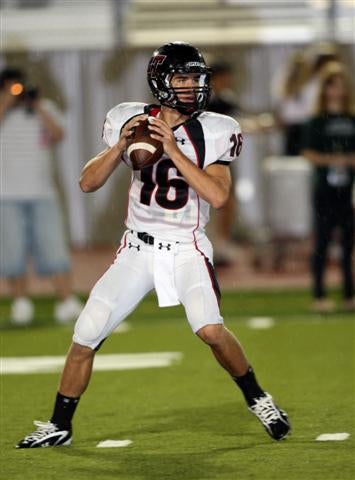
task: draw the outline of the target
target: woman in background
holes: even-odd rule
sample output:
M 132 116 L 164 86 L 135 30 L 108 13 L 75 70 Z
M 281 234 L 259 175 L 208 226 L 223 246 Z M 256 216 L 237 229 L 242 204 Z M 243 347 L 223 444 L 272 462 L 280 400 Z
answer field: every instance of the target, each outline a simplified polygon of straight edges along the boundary
M 274 79 L 272 87 L 274 100 L 276 109 L 276 117 L 280 126 L 284 132 L 284 137 L 283 154 L 287 156 L 300 156 L 302 147 L 302 137 L 303 125 L 312 115 L 312 110 L 318 90 L 319 82 L 319 74 L 329 62 L 341 61 L 334 45 L 326 43 L 312 45 L 307 49 L 298 50 L 291 56 L 285 70 L 278 73 Z
M 273 95 L 276 106 L 276 116 L 279 126 L 284 130 L 284 137 L 283 154 L 289 156 L 295 156 L 299 155 L 301 142 L 302 126 L 307 118 L 308 112 L 301 94 L 308 77 L 308 64 L 303 51 L 296 51 L 290 58 L 287 66 L 285 70 L 277 75 L 273 82 Z M 282 74 L 284 78 L 279 78 Z
M 334 230 L 338 227 L 341 233 L 341 243 L 342 253 L 341 264 L 343 279 L 344 308 L 350 311 L 355 309 L 353 273 L 352 268 L 352 255 L 354 239 L 354 215 L 352 203 L 352 191 L 354 180 L 355 154 L 355 116 L 353 91 L 348 74 L 344 66 L 338 63 L 329 63 L 321 73 L 320 84 L 315 113 L 304 129 L 303 154 L 314 166 L 313 206 L 314 214 L 315 244 L 312 262 L 313 280 L 314 310 L 321 312 L 331 311 L 334 307 L 333 303 L 327 299 L 324 283 L 324 278 L 327 250 Z

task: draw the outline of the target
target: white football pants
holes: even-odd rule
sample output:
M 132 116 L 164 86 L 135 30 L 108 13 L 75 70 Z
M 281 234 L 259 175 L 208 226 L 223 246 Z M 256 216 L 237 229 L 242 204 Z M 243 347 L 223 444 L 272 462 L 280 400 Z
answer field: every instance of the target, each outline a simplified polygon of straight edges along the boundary
M 155 237 L 154 245 L 149 245 L 140 240 L 134 232 L 127 230 L 123 236 L 114 262 L 98 281 L 92 290 L 85 306 L 76 323 L 74 332 L 73 341 L 81 345 L 96 349 L 137 306 L 142 299 L 152 290 L 156 290 L 160 306 L 176 305 L 180 303 L 184 306 L 187 318 L 194 333 L 209 324 L 222 324 L 223 320 L 220 314 L 219 305 L 220 293 L 212 265 L 212 246 L 206 236 L 199 241 L 191 244 L 161 241 Z

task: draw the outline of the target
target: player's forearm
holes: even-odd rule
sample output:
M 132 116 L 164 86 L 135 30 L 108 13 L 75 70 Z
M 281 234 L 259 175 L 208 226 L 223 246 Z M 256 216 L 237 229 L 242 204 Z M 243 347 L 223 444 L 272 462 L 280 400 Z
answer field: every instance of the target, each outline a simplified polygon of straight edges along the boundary
M 197 167 L 194 163 L 180 151 L 170 157 L 179 171 L 193 190 L 213 207 L 217 209 L 223 207 L 227 201 L 229 196 L 230 186 L 222 179 L 211 175 Z
M 101 152 L 89 161 L 82 170 L 81 176 L 79 182 L 81 190 L 86 193 L 95 191 L 105 184 L 107 180 L 117 167 L 121 161 L 122 151 L 117 144 L 112 147 L 108 148 Z

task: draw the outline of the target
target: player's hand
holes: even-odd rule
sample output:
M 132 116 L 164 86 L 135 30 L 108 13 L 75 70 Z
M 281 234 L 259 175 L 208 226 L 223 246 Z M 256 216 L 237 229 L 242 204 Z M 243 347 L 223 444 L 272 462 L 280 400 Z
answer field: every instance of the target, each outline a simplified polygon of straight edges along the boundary
M 138 125 L 141 120 L 146 120 L 148 116 L 147 114 L 144 114 L 136 116 L 126 123 L 126 125 L 122 128 L 120 136 L 118 141 L 117 144 L 118 149 L 123 152 L 127 147 L 127 140 L 133 133 L 133 129 Z
M 150 117 L 149 121 L 150 121 L 149 129 L 150 129 L 152 138 L 160 141 L 163 143 L 164 151 L 167 155 L 171 158 L 178 152 L 180 151 L 175 138 L 173 130 L 170 128 L 166 122 L 160 119 L 154 117 Z

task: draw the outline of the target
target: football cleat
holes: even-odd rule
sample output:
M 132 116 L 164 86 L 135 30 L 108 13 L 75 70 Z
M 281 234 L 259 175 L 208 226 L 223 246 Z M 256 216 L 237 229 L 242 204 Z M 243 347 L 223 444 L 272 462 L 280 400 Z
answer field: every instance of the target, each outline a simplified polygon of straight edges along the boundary
M 260 397 L 255 399 L 255 403 L 248 408 L 252 413 L 256 415 L 265 428 L 268 433 L 273 439 L 278 440 L 285 439 L 290 432 L 291 428 L 286 412 L 285 412 L 277 407 L 274 402 L 271 395 L 265 392 L 265 396 Z
M 32 433 L 28 435 L 16 445 L 16 448 L 32 448 L 45 447 L 71 445 L 72 435 L 71 429 L 67 430 L 63 430 L 57 427 L 57 425 L 52 423 L 49 420 L 48 422 L 34 421 L 34 423 L 37 428 L 37 430 Z

